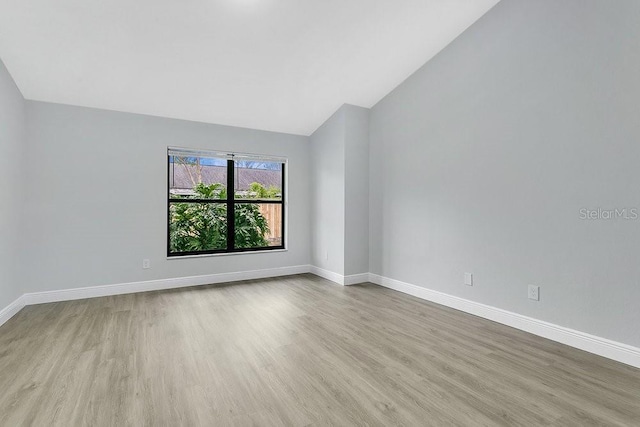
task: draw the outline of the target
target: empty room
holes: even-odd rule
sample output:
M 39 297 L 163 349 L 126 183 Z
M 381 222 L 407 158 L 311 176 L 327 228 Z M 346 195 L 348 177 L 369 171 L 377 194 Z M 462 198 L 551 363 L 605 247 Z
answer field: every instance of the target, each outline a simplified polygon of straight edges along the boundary
M 111 0 L 0 0 L 0 426 L 640 426 L 640 0 Z

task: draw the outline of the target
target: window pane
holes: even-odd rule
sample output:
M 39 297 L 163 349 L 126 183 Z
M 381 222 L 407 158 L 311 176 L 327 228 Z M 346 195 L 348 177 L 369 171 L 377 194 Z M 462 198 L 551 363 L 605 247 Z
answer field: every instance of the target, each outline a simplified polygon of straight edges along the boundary
M 227 245 L 227 208 L 225 203 L 190 203 L 170 202 L 169 247 L 170 253 L 183 252 L 204 251 L 226 249 Z
M 282 163 L 261 161 L 235 161 L 235 199 L 255 199 L 282 200 Z
M 226 189 L 227 177 L 227 160 L 222 158 L 169 156 L 169 190 L 171 198 L 227 199 Z
M 235 248 L 251 248 L 275 246 L 282 246 L 282 205 L 271 203 L 243 203 L 235 205 Z

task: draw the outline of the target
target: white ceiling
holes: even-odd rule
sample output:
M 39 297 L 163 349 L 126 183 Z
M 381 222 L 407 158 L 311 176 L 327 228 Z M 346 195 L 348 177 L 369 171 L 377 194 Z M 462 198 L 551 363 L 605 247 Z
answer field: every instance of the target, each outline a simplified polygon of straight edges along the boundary
M 26 98 L 37 100 L 308 135 L 344 103 L 371 107 L 491 8 L 497 0 L 0 0 L 0 55 Z

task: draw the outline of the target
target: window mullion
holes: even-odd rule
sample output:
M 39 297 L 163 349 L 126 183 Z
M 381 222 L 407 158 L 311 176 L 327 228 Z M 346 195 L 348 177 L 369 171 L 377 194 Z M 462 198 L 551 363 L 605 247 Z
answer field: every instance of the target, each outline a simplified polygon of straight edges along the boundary
M 285 242 L 285 217 L 286 213 L 285 184 L 286 179 L 285 176 L 285 166 L 284 162 L 281 166 L 281 237 L 280 235 L 281 241 L 281 246 L 285 247 L 284 246 Z
M 235 247 L 235 205 L 234 201 L 235 175 L 234 169 L 235 169 L 234 161 L 230 158 L 227 162 L 227 251 L 232 251 Z

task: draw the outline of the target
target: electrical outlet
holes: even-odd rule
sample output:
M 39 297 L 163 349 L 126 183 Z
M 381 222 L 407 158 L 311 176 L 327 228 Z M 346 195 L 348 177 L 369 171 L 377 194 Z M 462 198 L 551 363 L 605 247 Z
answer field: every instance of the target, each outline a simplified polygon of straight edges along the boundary
M 464 284 L 469 286 L 473 286 L 473 274 L 471 273 L 464 273 Z
M 540 287 L 535 285 L 528 285 L 528 298 L 532 300 L 539 301 L 539 295 Z
M 149 259 L 143 259 L 142 266 L 143 269 L 149 269 L 151 268 L 150 261 Z
M 329 259 L 329 255 L 328 251 L 325 251 L 325 260 L 328 260 Z

